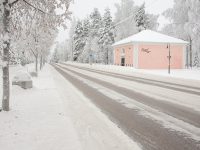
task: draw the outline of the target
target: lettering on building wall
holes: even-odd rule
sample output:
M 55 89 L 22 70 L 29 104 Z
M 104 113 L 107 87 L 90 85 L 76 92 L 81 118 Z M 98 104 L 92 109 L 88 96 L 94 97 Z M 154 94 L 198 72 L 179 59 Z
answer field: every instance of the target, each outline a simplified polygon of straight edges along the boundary
M 144 52 L 149 53 L 152 52 L 148 49 L 150 48 L 144 49 L 146 48 L 142 48 L 141 51 Z

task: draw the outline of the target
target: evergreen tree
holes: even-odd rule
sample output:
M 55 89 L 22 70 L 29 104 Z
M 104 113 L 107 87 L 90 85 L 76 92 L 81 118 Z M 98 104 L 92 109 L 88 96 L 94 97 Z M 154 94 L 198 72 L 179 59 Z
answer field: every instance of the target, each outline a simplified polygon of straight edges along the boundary
M 138 27 L 138 31 L 141 31 L 150 27 L 149 26 L 150 21 L 146 13 L 145 12 L 145 3 L 143 3 L 139 8 L 136 13 L 135 18 L 136 26 Z
M 107 64 L 112 61 L 112 48 L 111 46 L 114 42 L 114 29 L 111 13 L 110 14 L 110 9 L 105 9 L 105 12 L 103 18 L 103 26 L 100 30 L 100 36 L 99 43 L 101 44 L 103 60 L 104 63 Z
M 89 54 L 90 48 L 88 44 L 90 41 L 91 32 L 90 27 L 90 22 L 89 18 L 87 18 L 83 20 L 83 32 L 82 41 L 84 44 L 84 45 L 81 51 L 80 52 L 79 57 L 78 55 L 78 60 L 79 62 L 83 62 L 85 63 L 87 62 L 89 58 Z
M 77 23 L 75 18 L 74 17 L 71 23 L 71 26 L 69 30 L 69 42 L 68 47 L 69 45 L 69 50 L 71 58 L 71 61 L 73 61 L 74 57 L 73 52 L 74 54 L 74 46 L 75 48 L 74 42 L 75 44 L 74 40 L 74 36 L 76 25 Z
M 199 57 L 198 52 L 195 53 L 194 62 L 194 67 L 200 67 L 200 61 Z
M 90 28 L 92 33 L 92 37 L 97 37 L 99 32 L 98 32 L 101 26 L 102 20 L 101 14 L 100 13 L 98 9 L 96 7 L 93 12 L 92 12 L 90 16 L 91 24 L 91 28 Z
M 91 31 L 90 26 L 90 22 L 88 18 L 87 18 L 83 20 L 83 36 L 85 39 L 86 41 L 87 39 L 90 35 L 90 29 Z
M 100 55 L 99 57 L 100 51 L 100 44 L 98 42 L 99 37 L 100 39 L 99 31 L 102 26 L 102 18 L 100 13 L 98 9 L 96 7 L 91 14 L 90 16 L 91 24 L 91 38 L 90 36 L 91 43 L 88 44 L 89 47 L 89 45 L 91 46 L 90 49 L 91 50 L 90 55 L 93 55 L 89 57 L 93 57 L 95 62 L 99 62 L 100 60 L 99 61 Z
M 75 62 L 77 60 L 83 49 L 85 45 L 84 36 L 83 25 L 81 21 L 78 21 L 75 29 L 74 38 L 74 53 L 73 51 L 74 58 L 73 58 Z

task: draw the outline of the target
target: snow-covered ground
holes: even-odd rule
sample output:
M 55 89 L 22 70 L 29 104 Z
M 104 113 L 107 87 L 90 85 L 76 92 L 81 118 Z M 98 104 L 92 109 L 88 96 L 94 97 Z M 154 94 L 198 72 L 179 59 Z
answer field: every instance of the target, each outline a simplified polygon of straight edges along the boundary
M 89 68 L 100 70 L 112 72 L 129 75 L 133 75 L 134 74 L 135 76 L 151 78 L 153 79 L 154 78 L 160 77 L 164 77 L 171 80 L 176 79 L 183 79 L 196 80 L 200 81 L 200 69 L 173 69 L 171 70 L 171 74 L 168 74 L 168 70 L 163 69 L 159 70 L 150 70 L 140 69 L 136 69 L 132 67 L 127 67 L 112 65 L 94 64 L 91 65 L 87 64 L 78 63 L 72 62 L 67 62 L 65 63 L 69 64 L 86 67 Z
M 33 78 L 34 87 L 28 90 L 24 90 L 17 86 L 12 86 L 11 89 L 12 96 L 11 97 L 11 110 L 8 112 L 0 112 L 0 149 L 5 150 L 11 150 L 15 149 L 26 150 L 60 150 L 64 149 L 75 150 L 103 150 L 107 149 L 112 150 L 132 149 L 137 150 L 142 149 L 126 135 L 112 122 L 94 105 L 86 98 L 74 87 L 49 65 L 47 65 L 41 73 L 40 73 L 38 78 Z M 11 68 L 11 77 L 19 70 L 30 71 L 31 65 L 26 68 L 20 67 L 15 67 Z
M 1 112 L 0 115 L 0 149 L 5 150 L 14 150 L 12 149 L 21 150 L 34 150 L 51 149 L 60 150 L 68 148 L 73 150 L 82 149 L 76 133 L 70 120 L 66 115 L 62 104 L 62 100 L 60 99 L 55 86 L 54 81 L 48 68 L 47 68 L 40 74 L 39 78 L 34 78 L 34 85 L 33 89 L 25 90 L 17 86 L 11 86 L 11 110 L 8 112 Z M 25 70 L 27 69 L 19 66 L 11 68 L 11 79 L 18 70 Z

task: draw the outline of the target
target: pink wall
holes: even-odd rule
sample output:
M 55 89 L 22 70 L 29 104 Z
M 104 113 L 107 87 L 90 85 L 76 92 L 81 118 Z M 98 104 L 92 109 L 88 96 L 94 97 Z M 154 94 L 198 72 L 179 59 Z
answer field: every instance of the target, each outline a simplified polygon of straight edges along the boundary
M 114 48 L 115 53 L 114 60 L 115 60 L 114 64 L 117 65 L 121 65 L 121 52 L 122 48 L 125 49 L 125 57 L 124 55 L 125 59 L 125 65 L 128 66 L 133 66 L 133 45 L 127 45 L 125 46 L 119 46 Z
M 168 68 L 168 60 L 167 56 L 169 55 L 169 51 L 167 48 L 167 44 L 159 45 L 152 45 L 142 44 L 144 45 L 139 45 L 139 53 L 138 68 L 141 69 L 164 69 Z M 181 45 L 171 45 L 171 68 L 174 69 L 179 69 L 183 68 L 183 46 Z M 141 49 L 146 49 L 145 52 Z
M 114 48 L 114 52 L 115 50 L 114 55 L 115 53 L 114 58 L 114 62 L 115 60 L 114 64 L 116 65 L 120 65 L 121 61 L 120 49 L 118 48 Z

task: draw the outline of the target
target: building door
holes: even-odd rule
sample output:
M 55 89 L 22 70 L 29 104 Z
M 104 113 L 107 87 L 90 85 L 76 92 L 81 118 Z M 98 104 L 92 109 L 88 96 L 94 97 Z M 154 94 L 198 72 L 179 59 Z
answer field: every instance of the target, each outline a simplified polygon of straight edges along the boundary
M 121 59 L 121 66 L 125 66 L 125 58 L 123 56 Z

